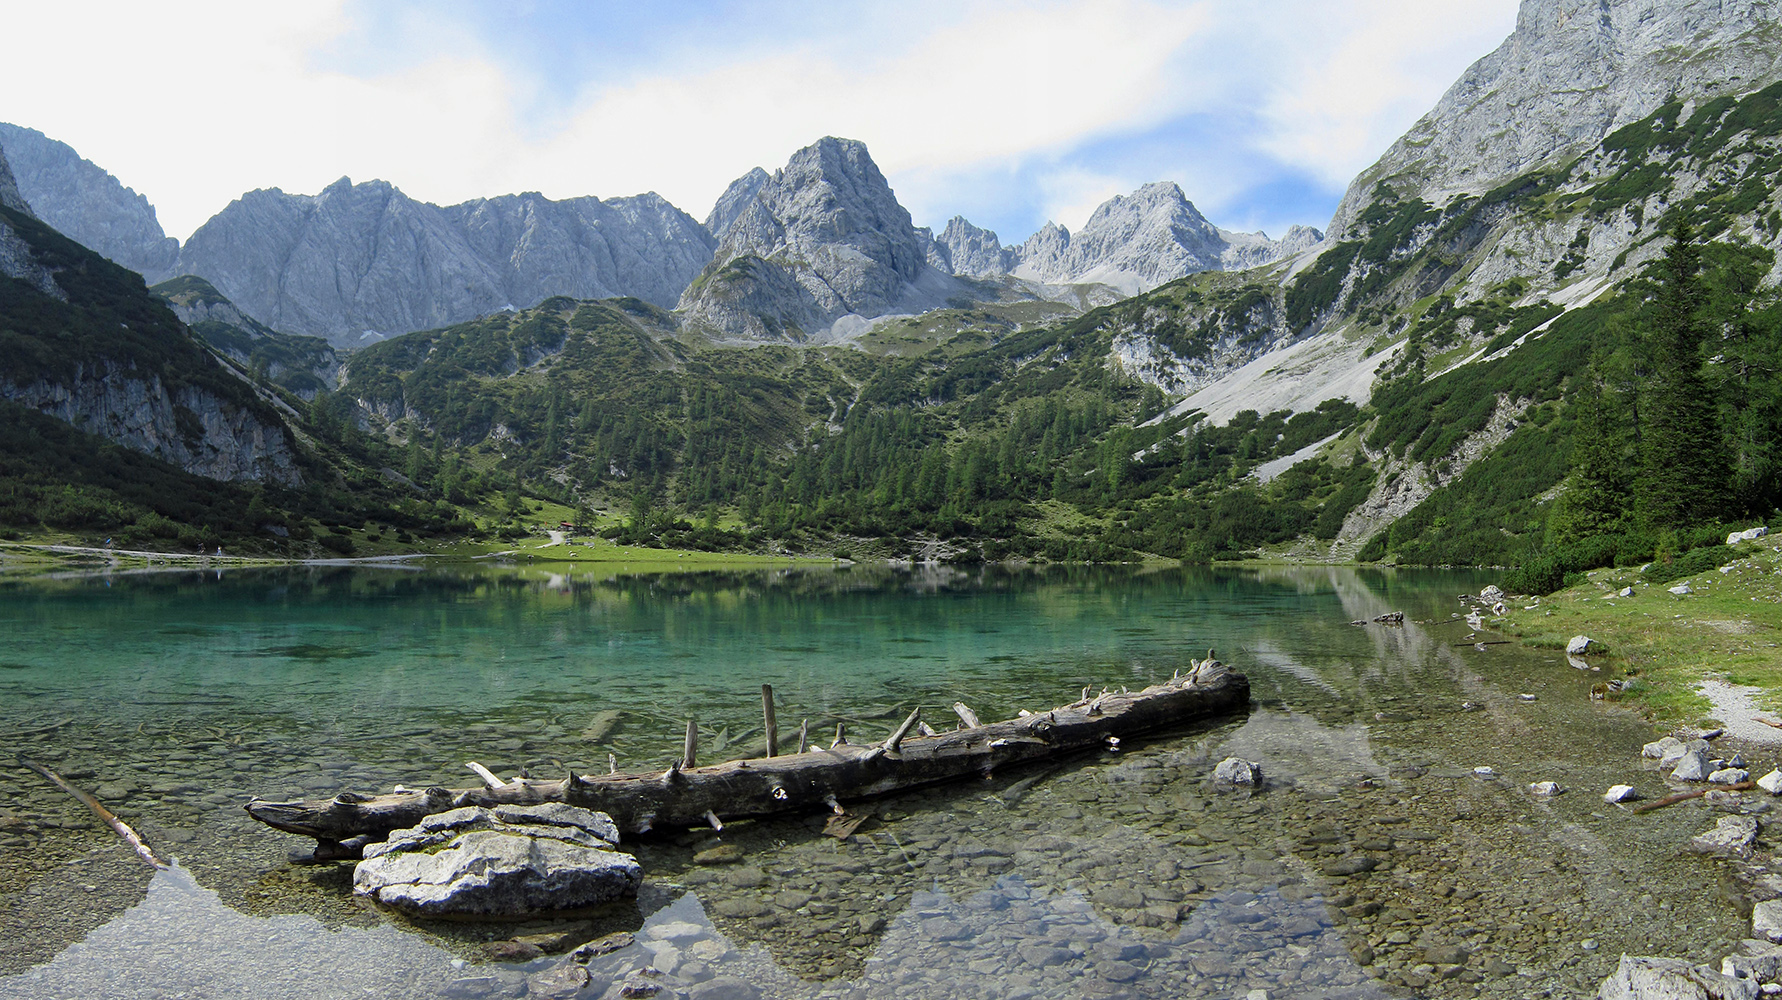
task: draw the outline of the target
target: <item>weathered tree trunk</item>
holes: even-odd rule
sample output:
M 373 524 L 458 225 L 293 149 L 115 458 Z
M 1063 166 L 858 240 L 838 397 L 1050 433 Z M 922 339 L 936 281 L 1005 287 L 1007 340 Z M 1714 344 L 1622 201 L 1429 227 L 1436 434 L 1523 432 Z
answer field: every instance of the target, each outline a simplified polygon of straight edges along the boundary
M 708 816 L 732 819 L 822 808 L 838 800 L 856 800 L 987 773 L 1001 767 L 1046 758 L 1105 743 L 1109 738 L 1145 732 L 1246 708 L 1249 700 L 1249 681 L 1216 661 L 1195 662 L 1192 673 L 1136 692 L 1103 693 L 1050 711 L 930 737 L 909 737 L 914 715 L 885 744 L 841 745 L 795 754 L 645 774 L 571 775 L 560 781 L 516 780 L 498 788 L 450 790 L 439 787 L 367 797 L 344 791 L 335 798 L 285 802 L 252 801 L 244 808 L 256 819 L 277 829 L 318 839 L 318 858 L 350 856 L 357 850 L 340 842 L 385 839 L 392 830 L 412 827 L 426 816 L 461 807 L 560 801 L 608 813 L 623 834 L 708 824 Z

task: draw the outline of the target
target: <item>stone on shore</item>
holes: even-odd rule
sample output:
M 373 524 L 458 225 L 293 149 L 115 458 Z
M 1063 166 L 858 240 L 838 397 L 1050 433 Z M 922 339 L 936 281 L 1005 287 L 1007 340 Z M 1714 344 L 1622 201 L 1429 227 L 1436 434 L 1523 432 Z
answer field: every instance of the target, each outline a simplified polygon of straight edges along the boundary
M 1685 743 L 1673 736 L 1666 736 L 1656 741 L 1645 744 L 1642 749 L 1642 756 L 1655 759 L 1663 759 L 1670 757 L 1680 756 L 1685 749 Z
M 1782 899 L 1756 902 L 1753 907 L 1752 918 L 1753 937 L 1772 942 L 1782 942 Z
M 1570 655 L 1583 655 L 1591 652 L 1596 644 L 1587 636 L 1579 635 L 1571 638 L 1568 643 L 1566 652 Z
M 1706 853 L 1728 854 L 1742 857 L 1748 854 L 1758 832 L 1758 822 L 1754 817 L 1743 815 L 1721 816 L 1714 828 L 1696 836 L 1691 842 L 1691 847 L 1695 850 Z
M 466 807 L 427 817 L 415 827 L 394 832 L 386 842 L 369 846 L 354 873 L 354 891 L 408 912 L 422 915 L 473 914 L 512 916 L 586 907 L 635 894 L 641 882 L 641 868 L 635 859 L 614 849 L 618 834 L 609 816 L 559 802 L 528 806 Z
M 1495 603 L 1503 601 L 1505 596 L 1504 592 L 1497 585 L 1488 585 L 1480 591 L 1479 598 L 1486 603 Z
M 1757 779 L 1756 783 L 1759 788 L 1773 795 L 1782 794 L 1782 770 L 1773 769 L 1772 771 Z
M 1671 774 L 1672 779 L 1683 781 L 1705 781 L 1712 770 L 1707 755 L 1704 751 L 1692 748 L 1683 754 Z
M 1740 767 L 1729 766 L 1711 772 L 1707 779 L 1710 783 L 1727 785 L 1740 783 L 1749 780 L 1749 771 Z
M 1694 965 L 1684 960 L 1645 956 L 1636 957 L 1623 954 L 1617 971 L 1603 982 L 1598 993 L 1599 1000 L 1754 1000 L 1759 994 L 1759 983 L 1725 976 L 1705 965 Z

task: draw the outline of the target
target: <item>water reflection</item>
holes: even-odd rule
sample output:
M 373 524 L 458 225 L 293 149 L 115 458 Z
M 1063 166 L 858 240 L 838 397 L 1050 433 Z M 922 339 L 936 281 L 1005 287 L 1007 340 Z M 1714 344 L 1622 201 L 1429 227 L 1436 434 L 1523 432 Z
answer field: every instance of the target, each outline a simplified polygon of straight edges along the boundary
M 1585 996 L 1623 948 L 1715 957 L 1742 929 L 1698 859 L 1677 860 L 1687 824 L 1603 810 L 1589 790 L 1626 779 L 1646 731 L 1633 719 L 1589 700 L 1589 683 L 1554 654 L 1471 648 L 1446 623 L 1474 577 L 1323 568 L 1248 570 L 799 570 L 630 576 L 566 572 L 335 569 L 74 580 L 0 585 L 0 753 L 31 753 L 95 790 L 207 888 L 149 876 L 70 800 L 25 772 L 0 771 L 0 972 L 55 959 L 19 987 L 71 993 L 302 996 L 433 996 L 458 979 L 458 994 L 544 995 L 552 960 L 512 967 L 487 964 L 481 946 L 513 928 L 393 925 L 350 900 L 344 870 L 290 868 L 287 839 L 249 823 L 236 807 L 247 798 L 465 782 L 470 758 L 503 772 L 662 766 L 675 752 L 688 715 L 698 715 L 709 754 L 759 752 L 758 684 L 775 684 L 782 721 L 881 736 L 912 707 L 966 701 L 988 718 L 1047 708 L 1090 684 L 1142 686 L 1210 647 L 1251 675 L 1257 708 L 1247 717 L 1034 771 L 876 804 L 874 820 L 844 843 L 820 835 L 820 818 L 733 824 L 722 835 L 745 859 L 716 869 L 692 863 L 710 831 L 637 844 L 653 889 L 629 916 L 577 931 L 642 930 L 639 943 L 593 966 L 600 990 L 649 962 L 691 983 L 740 974 L 776 995 L 1107 996 L 1377 995 L 1381 989 L 1461 996 L 1479 988 Z M 1256 796 L 1213 787 L 1212 764 L 1232 752 L 1262 762 L 1271 784 Z M 262 966 L 245 943 L 257 934 L 308 942 Z M 165 971 L 106 979 L 106 956 L 135 969 L 155 947 Z M 1551 802 L 1531 801 L 1523 786 L 1550 778 L 1582 791 Z M 353 961 L 392 966 L 376 983 L 333 977 Z M 1408 612 L 1403 627 L 1347 624 L 1391 610 Z M 698 937 L 650 934 L 677 921 L 699 927 Z M 178 981 L 190 952 L 196 987 Z

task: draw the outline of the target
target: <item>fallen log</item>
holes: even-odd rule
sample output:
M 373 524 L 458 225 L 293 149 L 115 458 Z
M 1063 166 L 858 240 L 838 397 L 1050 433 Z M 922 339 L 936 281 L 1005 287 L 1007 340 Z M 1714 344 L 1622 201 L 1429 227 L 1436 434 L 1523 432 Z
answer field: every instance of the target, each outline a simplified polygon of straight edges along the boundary
M 441 787 L 371 796 L 345 791 L 333 798 L 284 802 L 253 800 L 244 807 L 253 818 L 281 831 L 316 838 L 319 859 L 353 855 L 355 845 L 342 842 L 386 839 L 391 831 L 414 826 L 427 816 L 462 807 L 563 802 L 609 814 L 622 834 L 632 835 L 749 817 L 837 806 L 838 801 L 867 799 L 922 786 L 988 774 L 997 769 L 1106 744 L 1109 738 L 1156 730 L 1248 707 L 1248 678 L 1214 659 L 1194 662 L 1191 672 L 1137 692 L 1105 692 L 1048 711 L 928 737 L 910 735 L 914 714 L 886 742 L 864 746 L 846 743 L 763 759 L 729 761 L 701 767 L 682 767 L 679 760 L 665 772 L 567 776 L 557 781 L 518 778 L 499 787 L 452 790 Z

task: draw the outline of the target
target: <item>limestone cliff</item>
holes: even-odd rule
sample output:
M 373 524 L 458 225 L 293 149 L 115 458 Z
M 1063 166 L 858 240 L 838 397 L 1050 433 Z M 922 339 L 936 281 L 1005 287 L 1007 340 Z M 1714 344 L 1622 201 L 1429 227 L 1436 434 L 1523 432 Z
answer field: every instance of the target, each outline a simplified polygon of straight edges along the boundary
M 916 228 L 867 151 L 859 141 L 827 137 L 795 153 L 784 167 L 763 181 L 731 221 L 712 260 L 682 296 L 680 306 L 691 323 L 724 339 L 800 341 L 828 334 L 836 320 L 849 315 L 869 318 L 897 312 L 917 312 L 940 305 L 963 289 L 959 282 L 930 265 L 928 252 L 934 241 Z
M 0 298 L 0 327 L 8 332 L 7 350 L 0 354 L 0 399 L 35 409 L 90 433 L 212 479 L 266 481 L 295 485 L 301 482 L 294 437 L 275 409 L 201 345 L 168 309 L 147 293 L 140 276 L 102 258 L 35 219 L 11 209 L 0 209 L 0 273 L 26 281 L 30 288 Z
M 476 200 L 444 208 L 414 200 L 382 180 L 355 185 L 344 177 L 315 196 L 291 195 L 273 188 L 244 194 L 194 233 L 180 253 L 179 271 L 204 277 L 246 314 L 281 332 L 325 337 L 340 345 L 454 323 L 511 307 L 525 308 L 555 294 L 587 298 L 630 296 L 669 306 L 710 257 L 714 241 L 696 221 L 654 194 L 605 201 L 591 197 L 554 201 L 535 193 Z
M 34 215 L 64 234 L 153 282 L 169 276 L 177 258 L 179 242 L 165 235 L 147 198 L 127 187 L 107 171 L 80 156 L 74 149 L 33 129 L 0 122 L 0 144 L 11 163 L 20 193 Z
M 1700 104 L 1720 95 L 1746 93 L 1782 77 L 1782 4 L 1776 0 L 1524 0 L 1513 32 L 1498 49 L 1476 62 L 1413 127 L 1349 185 L 1329 228 L 1333 241 L 1349 238 L 1349 230 L 1383 183 L 1399 197 L 1419 197 L 1438 207 L 1460 194 L 1482 194 L 1536 166 L 1593 148 L 1614 130 L 1649 115 L 1676 94 Z

